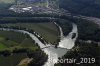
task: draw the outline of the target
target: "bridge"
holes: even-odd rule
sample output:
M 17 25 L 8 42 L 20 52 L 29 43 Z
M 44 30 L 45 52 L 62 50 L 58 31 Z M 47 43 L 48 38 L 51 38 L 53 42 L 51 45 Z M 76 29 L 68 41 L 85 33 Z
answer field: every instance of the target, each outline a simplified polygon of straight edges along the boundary
M 66 48 L 59 47 L 55 48 L 55 45 L 51 46 L 47 46 L 40 49 L 43 49 L 53 47 L 56 49 L 58 48 L 63 49 L 68 49 Z

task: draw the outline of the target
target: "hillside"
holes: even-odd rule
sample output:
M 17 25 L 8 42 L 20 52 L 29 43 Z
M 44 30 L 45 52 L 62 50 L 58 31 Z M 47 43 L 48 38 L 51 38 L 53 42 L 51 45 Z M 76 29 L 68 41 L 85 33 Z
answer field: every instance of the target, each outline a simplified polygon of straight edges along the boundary
M 100 6 L 100 0 L 60 0 L 60 7 L 70 11 L 71 12 L 76 14 L 80 14 L 90 16 L 100 17 L 100 8 L 99 10 Z

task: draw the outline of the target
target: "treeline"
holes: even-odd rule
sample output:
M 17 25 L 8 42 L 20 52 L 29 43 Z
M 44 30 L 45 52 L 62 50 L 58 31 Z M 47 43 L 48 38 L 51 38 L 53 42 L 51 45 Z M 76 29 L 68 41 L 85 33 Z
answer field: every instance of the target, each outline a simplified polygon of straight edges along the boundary
M 13 13 L 10 15 L 9 16 L 5 13 L 2 14 L 6 14 L 6 16 L 2 15 L 1 17 L 0 15 L 0 23 L 20 23 L 18 22 L 22 23 L 25 22 L 23 23 L 28 22 L 28 23 L 33 22 L 33 23 L 36 22 L 46 22 L 57 21 L 59 17 L 58 15 L 54 14 L 38 14 L 24 13 L 19 13 L 21 14 L 17 13 L 16 16 L 11 16 L 15 14 L 16 13 Z M 63 19 L 63 16 L 62 17 Z
M 30 58 L 34 58 L 33 59 L 28 65 L 29 66 L 40 66 L 45 65 L 43 64 L 47 61 L 48 57 L 46 54 L 42 53 L 42 51 L 38 51 L 32 52 L 32 51 L 28 53 L 28 57 Z
M 0 19 L 0 23 L 2 24 L 9 23 L 30 23 L 34 22 L 32 23 L 39 22 L 50 22 L 50 19 L 48 18 L 40 18 L 28 17 L 20 17 L 22 18 L 18 17 L 4 17 Z
M 47 13 L 49 14 L 43 13 L 40 14 L 36 13 L 32 14 L 31 12 L 24 12 L 20 13 L 16 12 L 6 9 L 2 9 L 1 11 L 0 9 L 0 17 L 48 17 L 53 16 L 57 17 L 57 14 L 53 14 Z

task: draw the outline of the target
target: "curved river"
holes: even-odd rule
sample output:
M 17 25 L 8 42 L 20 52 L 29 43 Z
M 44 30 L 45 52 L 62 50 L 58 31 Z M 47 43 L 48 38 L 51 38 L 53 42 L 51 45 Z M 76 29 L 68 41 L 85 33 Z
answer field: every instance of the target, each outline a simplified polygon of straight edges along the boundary
M 67 53 L 68 49 L 70 49 L 74 47 L 75 42 L 78 36 L 78 30 L 77 30 L 77 25 L 73 23 L 72 25 L 73 25 L 73 28 L 71 32 L 68 34 L 68 36 L 65 36 L 63 34 L 62 28 L 59 25 L 55 23 L 59 27 L 61 35 L 60 36 L 61 36 L 61 39 L 59 43 L 58 48 L 56 48 L 52 44 L 48 44 L 46 45 L 44 44 L 33 34 L 28 32 L 28 31 L 24 31 L 24 30 L 15 30 L 15 29 L 10 29 L 8 28 L 8 29 L 7 28 L 0 28 L 0 30 L 5 30 L 5 31 L 15 31 L 15 32 L 20 32 L 26 34 L 28 34 L 34 40 L 35 40 L 35 42 L 38 44 L 38 46 L 40 46 L 40 48 L 44 48 L 40 50 L 44 51 L 48 55 L 48 59 L 46 63 L 43 66 L 54 66 L 55 63 L 57 63 L 58 59 L 60 57 L 64 56 Z M 75 38 L 72 39 L 72 35 L 73 33 L 76 33 L 76 35 Z M 48 48 L 45 48 L 45 47 L 48 47 Z M 49 46 L 49 47 L 48 47 Z

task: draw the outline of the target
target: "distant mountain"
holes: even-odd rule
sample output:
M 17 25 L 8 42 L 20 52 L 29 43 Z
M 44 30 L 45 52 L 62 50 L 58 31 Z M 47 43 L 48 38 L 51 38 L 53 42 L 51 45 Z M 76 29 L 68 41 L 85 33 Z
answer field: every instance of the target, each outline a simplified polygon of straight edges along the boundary
M 71 12 L 76 14 L 80 14 L 89 16 L 93 16 L 100 17 L 100 0 L 59 0 L 60 2 L 60 7 L 70 11 Z

